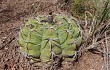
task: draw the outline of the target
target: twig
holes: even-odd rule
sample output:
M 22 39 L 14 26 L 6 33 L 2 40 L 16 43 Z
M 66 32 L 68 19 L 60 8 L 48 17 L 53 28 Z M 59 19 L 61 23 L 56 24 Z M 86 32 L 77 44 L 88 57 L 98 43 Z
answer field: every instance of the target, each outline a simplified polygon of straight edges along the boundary
M 104 54 L 104 70 L 106 70 L 106 54 Z M 104 42 L 102 42 L 104 47 L 104 53 L 106 53 L 106 48 Z
M 84 49 L 88 49 L 86 50 L 91 49 L 98 47 L 96 45 L 106 40 L 110 39 L 110 37 L 107 37 L 99 41 L 94 43 L 88 47 Z
M 9 44 L 16 38 L 14 36 L 12 39 L 3 46 L 0 48 L 0 51 L 2 49 Z
M 100 34 L 100 35 L 104 33 L 106 29 L 107 30 L 110 26 L 110 23 L 106 24 L 107 25 L 103 28 L 101 29 L 103 29 Z
M 39 7 L 40 7 L 41 3 L 42 0 L 41 0 L 36 9 L 33 13 L 35 14 Z
M 109 56 L 107 52 L 106 57 L 107 57 L 106 60 L 106 64 L 107 70 L 109 70 Z M 106 52 L 110 51 L 108 50 L 108 46 L 109 48 L 107 41 L 106 36 L 107 38 L 106 31 L 105 34 L 105 42 Z

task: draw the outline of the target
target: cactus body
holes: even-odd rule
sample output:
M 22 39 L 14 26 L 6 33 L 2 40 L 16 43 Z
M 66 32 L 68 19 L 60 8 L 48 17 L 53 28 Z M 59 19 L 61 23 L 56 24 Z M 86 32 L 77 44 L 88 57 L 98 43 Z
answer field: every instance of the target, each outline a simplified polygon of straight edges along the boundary
M 27 53 L 30 56 L 34 57 L 38 59 L 41 59 L 42 62 L 46 62 L 52 60 L 53 56 L 74 56 L 76 47 L 80 46 L 80 45 L 82 42 L 82 38 L 80 34 L 80 32 L 77 25 L 76 24 L 73 19 L 69 18 L 70 17 L 60 15 L 56 15 L 53 20 L 53 23 L 55 24 L 50 24 L 47 22 L 39 22 L 44 18 L 45 20 L 45 17 L 37 17 L 37 19 L 32 18 L 30 19 L 26 22 L 25 23 L 23 27 L 22 27 L 20 32 L 18 41 L 21 46 L 20 48 L 21 52 Z

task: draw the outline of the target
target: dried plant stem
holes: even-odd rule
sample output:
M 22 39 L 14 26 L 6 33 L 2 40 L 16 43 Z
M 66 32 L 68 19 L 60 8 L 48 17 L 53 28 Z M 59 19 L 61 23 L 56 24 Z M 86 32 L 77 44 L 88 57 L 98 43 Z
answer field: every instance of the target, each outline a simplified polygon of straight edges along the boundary
M 106 69 L 109 70 L 109 56 L 108 51 L 109 53 L 108 47 L 108 43 L 107 39 L 105 39 L 105 45 L 107 54 L 106 52 Z M 105 38 L 107 37 L 106 32 L 105 33 Z
M 87 49 L 91 49 L 97 47 L 96 44 L 97 46 L 100 42 L 101 43 L 106 40 L 110 39 L 110 37 L 107 37 L 97 42 L 94 42 L 93 44 L 86 48 Z M 103 53 L 104 53 L 104 52 L 103 51 Z
M 104 70 L 106 70 L 106 54 L 104 54 Z M 102 43 L 104 47 L 103 49 L 104 53 L 106 53 L 106 49 L 105 44 L 103 41 Z

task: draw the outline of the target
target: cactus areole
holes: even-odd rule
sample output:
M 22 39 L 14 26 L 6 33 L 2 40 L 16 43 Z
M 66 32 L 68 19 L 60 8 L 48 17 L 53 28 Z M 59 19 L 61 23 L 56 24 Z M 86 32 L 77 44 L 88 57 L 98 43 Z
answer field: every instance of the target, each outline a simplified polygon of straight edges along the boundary
M 24 24 L 21 28 L 19 35 L 18 43 L 20 44 L 20 50 L 23 54 L 36 59 L 40 59 L 42 62 L 46 62 L 52 60 L 53 58 L 53 56 L 60 56 L 65 57 L 67 56 L 74 57 L 75 53 L 76 46 L 77 47 L 79 47 L 82 41 L 82 37 L 81 36 L 80 31 L 77 25 L 72 18 L 66 17 L 68 16 L 60 15 L 61 14 L 54 16 L 52 24 L 47 22 L 46 21 L 47 17 L 43 17 L 29 18 Z M 69 58 L 73 60 L 75 59 L 71 58 Z

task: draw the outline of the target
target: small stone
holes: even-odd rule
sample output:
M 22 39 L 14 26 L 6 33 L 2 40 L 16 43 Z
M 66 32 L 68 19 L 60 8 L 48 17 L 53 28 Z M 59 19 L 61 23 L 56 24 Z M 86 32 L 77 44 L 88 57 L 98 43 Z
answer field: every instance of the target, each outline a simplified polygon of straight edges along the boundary
M 8 37 L 2 37 L 2 39 L 6 39 Z
M 0 35 L 2 32 L 3 31 L 0 31 Z
M 7 48 L 9 47 L 5 47 L 5 50 L 9 49 Z
M 0 40 L 0 45 L 3 43 L 1 39 Z
M 92 70 L 96 70 L 94 69 L 89 69 Z

